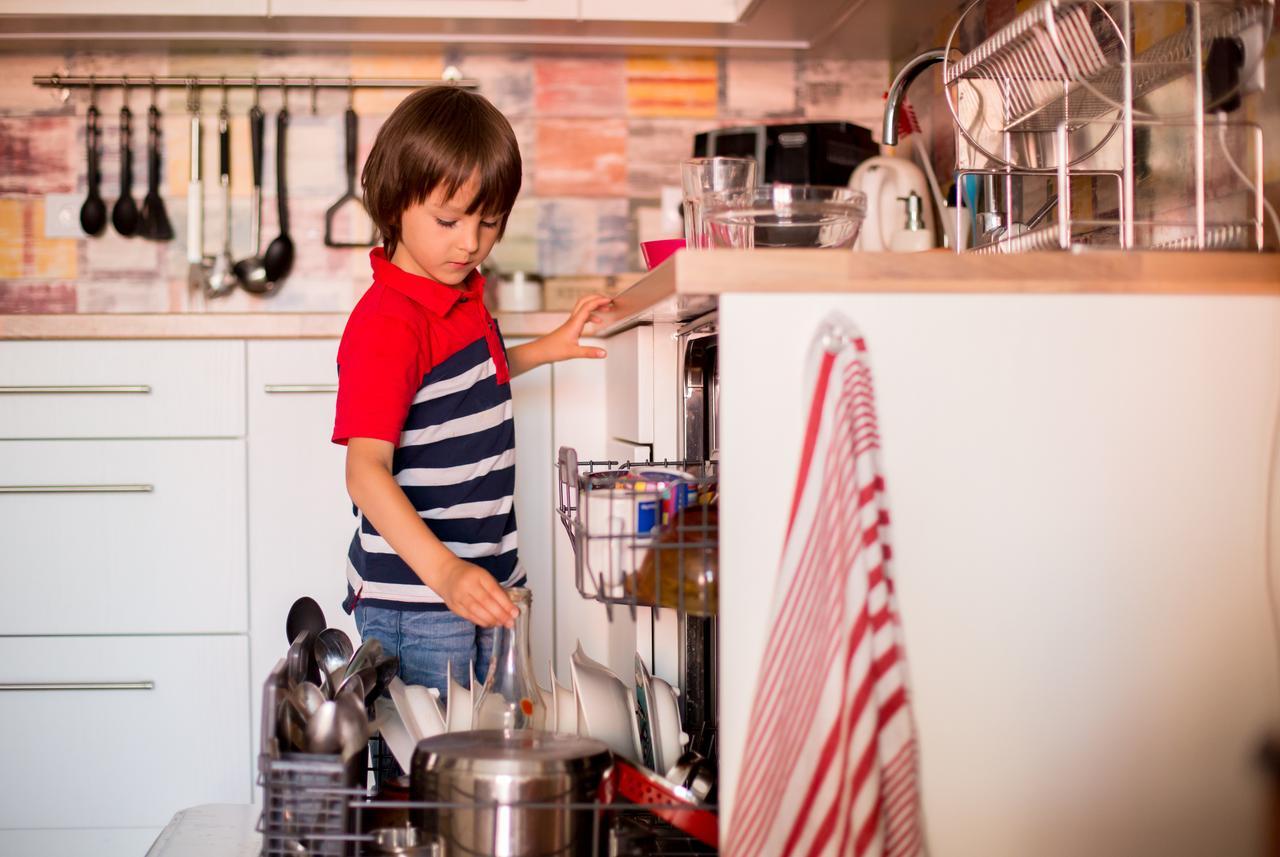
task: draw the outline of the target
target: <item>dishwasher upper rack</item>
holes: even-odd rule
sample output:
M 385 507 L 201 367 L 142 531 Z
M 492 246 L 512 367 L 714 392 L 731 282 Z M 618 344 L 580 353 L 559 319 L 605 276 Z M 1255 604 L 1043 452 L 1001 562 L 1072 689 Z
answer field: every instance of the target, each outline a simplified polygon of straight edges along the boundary
M 634 619 L 637 607 L 673 607 L 679 615 L 714 616 L 718 610 L 718 525 L 716 498 L 718 479 L 715 461 L 667 460 L 636 462 L 579 459 L 574 448 L 561 447 L 557 461 L 558 487 L 557 511 L 575 552 L 575 584 L 582 597 L 604 603 L 611 619 L 613 606 L 626 606 Z M 643 483 L 621 483 L 605 489 L 592 486 L 592 474 L 633 469 L 676 469 L 694 476 L 680 482 L 678 489 L 693 498 L 682 513 L 672 514 L 671 499 Z M 651 504 L 658 516 L 650 520 L 644 504 Z
M 1055 158 L 1062 149 L 1054 140 L 1060 126 L 1073 136 L 1101 128 L 1102 133 L 1072 143 L 1070 167 L 1086 164 L 1111 141 L 1116 131 L 1133 120 L 1186 119 L 1216 108 L 1216 102 L 1206 101 L 1200 72 L 1215 40 L 1234 37 L 1256 27 L 1263 45 L 1270 36 L 1276 0 L 1040 0 L 979 44 L 966 50 L 963 39 L 980 17 L 988 0 L 974 0 L 959 16 L 948 38 L 943 63 L 944 98 L 961 139 L 956 147 L 958 168 L 1056 171 Z M 1184 11 L 1182 25 L 1166 29 L 1152 45 L 1135 52 L 1134 9 L 1147 13 L 1159 8 Z M 1193 76 L 1192 98 L 1179 109 L 1157 109 L 1139 103 L 1144 96 L 1184 76 Z M 1125 162 L 1132 160 L 1131 145 L 1124 145 Z M 1252 67 L 1244 69 L 1240 79 L 1248 79 Z M 1235 94 L 1219 93 L 1218 103 Z M 1099 126 L 1097 120 L 1106 118 L 1113 124 Z

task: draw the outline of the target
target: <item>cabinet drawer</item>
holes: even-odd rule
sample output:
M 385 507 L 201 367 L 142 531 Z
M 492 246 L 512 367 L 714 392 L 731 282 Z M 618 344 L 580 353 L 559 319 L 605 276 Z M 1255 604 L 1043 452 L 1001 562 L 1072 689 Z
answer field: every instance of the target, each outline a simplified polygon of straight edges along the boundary
M 232 437 L 244 434 L 244 343 L 237 341 L 54 341 L 46 342 L 0 342 L 0 438 L 97 438 Z
M 243 440 L 119 440 L 115 441 L 0 441 L 0 531 L 6 551 L 0 570 L 5 596 L 0 602 L 0 626 L 6 634 L 192 633 L 241 632 L 246 629 L 246 568 L 245 457 Z
M 252 799 L 248 728 L 247 643 L 242 635 L 215 636 L 38 638 L 0 637 L 0 756 L 5 759 L 6 776 L 0 779 L 0 829 L 116 828 L 162 828 L 179 808 L 214 802 L 247 803 Z

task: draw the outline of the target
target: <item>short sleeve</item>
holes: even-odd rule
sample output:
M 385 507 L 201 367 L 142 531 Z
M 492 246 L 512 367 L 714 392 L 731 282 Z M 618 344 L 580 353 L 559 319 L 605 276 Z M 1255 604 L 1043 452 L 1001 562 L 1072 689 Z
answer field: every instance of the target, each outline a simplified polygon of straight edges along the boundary
M 423 378 L 422 341 L 406 321 L 392 316 L 370 313 L 351 316 L 338 349 L 338 387 L 333 442 L 345 445 L 351 437 L 365 437 L 385 440 L 398 446 L 406 416 Z

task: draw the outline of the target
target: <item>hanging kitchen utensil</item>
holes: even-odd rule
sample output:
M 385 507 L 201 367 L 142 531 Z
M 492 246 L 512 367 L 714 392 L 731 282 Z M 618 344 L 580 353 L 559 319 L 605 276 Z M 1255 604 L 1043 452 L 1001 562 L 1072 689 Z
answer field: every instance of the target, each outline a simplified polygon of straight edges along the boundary
M 100 181 L 101 135 L 98 124 L 99 112 L 96 105 L 97 101 L 96 90 L 91 81 L 90 88 L 90 105 L 87 112 L 85 135 L 86 139 L 88 193 L 80 211 L 80 223 L 85 233 L 91 236 L 101 235 L 107 220 L 107 212 L 105 204 L 101 197 L 99 185 Z
M 259 106 L 257 82 L 255 77 L 253 104 L 249 112 L 253 179 L 250 216 L 250 240 L 252 251 L 250 256 L 235 263 L 234 271 L 239 282 L 248 291 L 258 293 L 266 291 L 268 279 L 261 255 L 261 208 L 265 115 Z
M 188 284 L 190 289 L 202 292 L 206 291 L 213 259 L 203 254 L 203 227 L 202 142 L 202 121 L 200 113 L 199 90 L 190 82 L 187 87 L 188 95 L 188 109 L 190 117 L 190 175 L 188 187 L 187 235 Z
M 137 233 L 139 222 L 139 209 L 132 196 L 132 181 L 133 159 L 131 136 L 132 115 L 128 105 L 128 78 L 124 77 L 122 84 L 122 96 L 123 102 L 120 113 L 120 194 L 111 212 L 111 221 L 118 234 L 125 237 L 131 237 Z
M 206 296 L 217 297 L 228 294 L 234 289 L 238 282 L 234 269 L 234 259 L 231 252 L 231 196 L 230 173 L 230 143 L 228 97 L 228 91 L 223 77 L 222 102 L 218 116 L 219 138 L 220 174 L 219 179 L 223 195 L 224 220 L 223 225 L 223 242 L 221 252 L 216 258 L 206 285 Z
M 148 191 L 144 198 L 140 214 L 139 235 L 152 240 L 167 241 L 174 239 L 174 232 L 159 190 L 161 165 L 161 142 L 160 113 L 156 105 L 157 88 L 153 77 L 151 84 L 151 102 L 148 112 Z
M 277 210 L 280 233 L 268 246 L 262 258 L 270 286 L 263 293 L 275 292 L 291 269 L 294 258 L 294 246 L 289 233 L 289 225 L 286 176 L 286 135 L 289 119 L 286 94 L 287 90 L 282 83 L 282 106 L 277 116 L 276 131 L 276 148 Z
M 324 244 L 331 247 L 365 247 L 374 245 L 377 241 L 377 229 L 369 218 L 361 198 L 356 192 L 356 166 L 358 139 L 358 116 L 354 110 L 353 89 L 349 80 L 348 95 L 348 104 L 345 114 L 345 148 L 346 192 L 326 210 Z M 339 216 L 345 207 L 347 219 L 356 218 L 368 221 L 369 237 L 364 241 L 341 240 L 335 237 L 335 226 L 341 223 Z M 355 234 L 355 229 L 351 228 L 348 234 Z

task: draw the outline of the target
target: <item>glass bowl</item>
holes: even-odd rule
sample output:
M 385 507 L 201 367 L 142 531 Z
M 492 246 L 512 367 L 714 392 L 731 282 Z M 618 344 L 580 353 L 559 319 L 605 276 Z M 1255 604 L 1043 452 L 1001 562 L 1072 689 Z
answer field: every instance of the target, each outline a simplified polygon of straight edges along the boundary
M 703 213 L 705 235 L 711 248 L 756 248 L 779 247 L 821 248 L 851 248 L 857 237 L 866 212 L 866 196 L 861 192 L 845 187 L 807 185 L 765 184 L 749 190 L 719 194 L 704 202 Z

